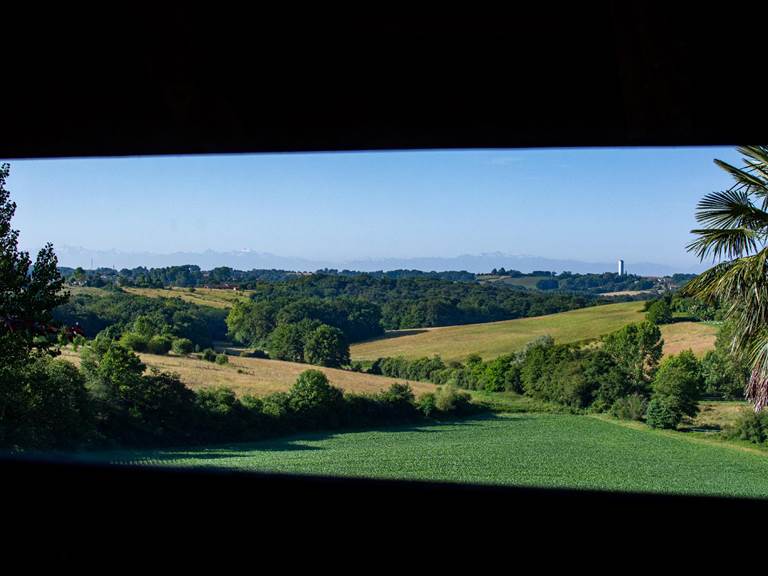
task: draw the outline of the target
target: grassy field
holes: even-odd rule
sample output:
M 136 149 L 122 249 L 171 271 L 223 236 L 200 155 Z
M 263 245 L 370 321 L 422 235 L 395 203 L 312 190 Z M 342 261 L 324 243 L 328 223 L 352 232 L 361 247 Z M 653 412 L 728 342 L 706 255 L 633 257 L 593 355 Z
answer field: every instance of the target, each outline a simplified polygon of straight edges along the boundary
M 661 326 L 664 340 L 664 351 L 665 355 L 676 354 L 683 350 L 690 349 L 699 357 L 703 356 L 707 351 L 714 349 L 714 346 L 718 328 L 714 325 L 701 322 L 678 322 Z
M 518 277 L 496 276 L 489 276 L 482 277 L 481 283 L 498 283 L 518 286 L 522 286 L 528 289 L 537 290 L 536 285 L 541 279 L 551 279 L 551 276 L 534 276 Z
M 654 431 L 640 425 L 634 426 L 600 418 L 555 414 L 508 414 L 446 423 L 357 432 L 304 434 L 281 439 L 254 443 L 191 449 L 120 452 L 90 454 L 79 458 L 123 464 L 192 467 L 218 467 L 237 470 L 480 483 L 510 485 L 761 497 L 768 498 L 768 456 L 761 452 L 712 442 L 681 433 Z
M 445 360 L 464 360 L 469 354 L 477 353 L 486 360 L 520 349 L 539 336 L 550 335 L 559 343 L 577 342 L 597 338 L 620 328 L 629 323 L 644 320 L 643 302 L 625 302 L 591 307 L 550 315 L 497 322 L 388 332 L 383 338 L 355 344 L 350 348 L 353 360 L 374 360 L 379 357 L 396 356 L 415 358 L 438 354 Z M 676 353 L 690 347 L 699 355 L 713 347 L 717 328 L 707 324 L 688 322 L 681 322 L 661 327 L 666 354 Z
M 177 372 L 185 384 L 192 389 L 221 386 L 232 388 L 239 395 L 250 394 L 259 396 L 279 391 L 287 391 L 302 371 L 309 369 L 318 369 L 324 371 L 332 384 L 350 392 L 371 393 L 387 388 L 393 383 L 402 381 L 386 377 L 282 361 L 251 358 L 230 357 L 230 364 L 220 365 L 195 358 L 174 356 L 163 356 L 148 354 L 138 354 L 147 366 L 170 372 Z M 434 385 L 422 382 L 410 382 L 416 395 L 436 389 Z M 65 349 L 62 354 L 64 358 L 77 364 L 79 363 L 79 355 L 70 349 Z
M 196 304 L 219 308 L 230 308 L 235 301 L 246 299 L 251 292 L 243 290 L 208 289 L 204 288 L 197 288 L 192 292 L 186 288 L 134 288 L 128 287 L 123 289 L 128 293 L 149 297 L 160 297 L 169 298 L 178 297 L 185 301 Z

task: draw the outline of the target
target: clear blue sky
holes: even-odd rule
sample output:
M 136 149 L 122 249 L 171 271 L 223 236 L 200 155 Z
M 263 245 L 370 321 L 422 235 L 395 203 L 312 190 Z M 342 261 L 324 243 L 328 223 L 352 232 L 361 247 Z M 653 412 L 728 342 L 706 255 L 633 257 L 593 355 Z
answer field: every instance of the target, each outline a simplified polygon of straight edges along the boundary
M 689 266 L 697 261 L 683 248 L 690 241 L 696 203 L 705 193 L 730 187 L 731 179 L 711 162 L 714 157 L 740 163 L 734 148 L 670 148 L 662 149 L 597 149 L 507 150 L 206 156 L 13 161 L 7 186 L 18 206 L 14 227 L 20 229 L 23 248 L 34 251 L 44 243 L 133 252 L 218 251 L 249 249 L 287 256 L 339 260 L 373 257 L 451 256 L 495 251 L 586 261 L 612 261 L 620 256 L 627 260 Z

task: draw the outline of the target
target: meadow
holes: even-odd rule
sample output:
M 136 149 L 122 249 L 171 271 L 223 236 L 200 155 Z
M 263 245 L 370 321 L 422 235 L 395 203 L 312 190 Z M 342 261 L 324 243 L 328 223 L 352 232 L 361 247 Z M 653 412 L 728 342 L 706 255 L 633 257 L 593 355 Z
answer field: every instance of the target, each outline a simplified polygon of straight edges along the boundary
M 608 418 L 557 414 L 504 414 L 432 424 L 340 433 L 312 433 L 261 442 L 188 449 L 103 452 L 79 456 L 85 460 L 146 466 L 213 467 L 233 470 L 476 483 L 520 486 L 761 497 L 768 498 L 768 458 L 758 450 L 729 445 L 677 432 L 656 431 L 636 423 L 625 423 Z
M 194 390 L 209 387 L 225 386 L 231 388 L 238 396 L 249 395 L 262 396 L 275 392 L 285 392 L 293 385 L 301 372 L 310 369 L 321 370 L 327 375 L 331 384 L 350 392 L 359 393 L 373 393 L 386 389 L 393 383 L 403 381 L 387 377 L 285 361 L 229 356 L 229 364 L 221 365 L 193 357 L 186 357 L 171 355 L 157 355 L 142 353 L 138 355 L 148 367 L 178 374 L 185 385 Z M 435 386 L 425 382 L 410 382 L 416 395 L 435 390 Z M 80 356 L 70 348 L 64 348 L 61 356 L 79 366 Z
M 127 287 L 123 289 L 129 293 L 141 296 L 157 298 L 170 298 L 177 297 L 187 302 L 204 306 L 208 306 L 218 308 L 230 308 L 236 301 L 246 299 L 251 292 L 243 290 L 200 288 L 195 288 L 193 292 L 188 288 L 139 288 Z
M 468 355 L 476 353 L 486 360 L 523 348 L 527 343 L 539 336 L 550 335 L 559 343 L 589 341 L 619 329 L 628 323 L 642 321 L 645 316 L 643 309 L 644 303 L 637 301 L 596 306 L 545 316 L 487 323 L 389 332 L 382 338 L 351 345 L 351 355 L 354 360 L 374 360 L 380 357 L 402 356 L 413 359 L 438 354 L 445 360 L 465 360 Z M 665 353 L 676 353 L 689 347 L 700 353 L 712 348 L 717 328 L 707 324 L 688 322 L 681 322 L 661 327 L 665 343 Z

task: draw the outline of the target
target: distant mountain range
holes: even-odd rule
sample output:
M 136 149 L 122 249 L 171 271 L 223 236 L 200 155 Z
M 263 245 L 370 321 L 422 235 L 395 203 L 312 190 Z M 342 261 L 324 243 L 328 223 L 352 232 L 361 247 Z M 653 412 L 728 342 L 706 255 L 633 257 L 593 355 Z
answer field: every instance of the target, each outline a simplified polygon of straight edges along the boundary
M 462 270 L 475 273 L 488 272 L 495 268 L 512 269 L 527 273 L 537 270 L 566 271 L 577 273 L 596 273 L 616 271 L 616 262 L 586 262 L 564 259 L 554 259 L 524 255 L 512 255 L 499 252 L 451 257 L 376 258 L 342 261 L 325 261 L 275 255 L 270 253 L 247 250 L 220 252 L 209 250 L 202 252 L 177 252 L 165 254 L 145 252 L 123 252 L 115 250 L 93 250 L 65 245 L 56 248 L 60 266 L 89 268 L 106 267 L 119 269 L 143 266 L 149 268 L 190 264 L 197 265 L 205 270 L 221 266 L 226 266 L 241 270 L 262 269 L 275 269 L 301 271 L 314 271 L 324 268 L 346 269 L 360 271 L 411 269 L 426 271 L 437 271 Z M 670 275 L 674 273 L 698 273 L 706 269 L 706 265 L 677 267 L 663 264 L 625 261 L 627 273 L 649 276 Z

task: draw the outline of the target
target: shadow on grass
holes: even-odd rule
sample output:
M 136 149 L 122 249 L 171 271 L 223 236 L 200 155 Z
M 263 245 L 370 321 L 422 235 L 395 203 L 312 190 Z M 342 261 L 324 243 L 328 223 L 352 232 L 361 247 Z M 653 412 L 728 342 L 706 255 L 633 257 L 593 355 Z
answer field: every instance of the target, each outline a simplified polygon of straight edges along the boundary
M 429 331 L 425 329 L 401 329 L 403 330 L 389 331 L 385 332 L 385 334 L 380 336 L 363 341 L 359 342 L 359 344 L 401 337 L 406 336 L 414 335 L 422 333 Z
M 279 452 L 322 451 L 328 448 L 308 443 L 322 442 L 336 436 L 360 433 L 397 433 L 440 434 L 445 426 L 456 427 L 476 427 L 493 420 L 502 420 L 500 416 L 490 413 L 483 413 L 465 417 L 409 424 L 403 424 L 388 426 L 382 425 L 378 426 L 296 433 L 288 436 L 238 443 L 217 444 L 202 446 L 118 450 L 106 452 L 84 453 L 73 455 L 77 461 L 100 462 L 127 462 L 131 465 L 143 465 L 147 462 L 176 462 L 180 460 L 195 460 L 201 462 L 210 462 L 211 467 L 216 467 L 216 462 L 224 459 L 243 457 L 252 452 Z M 533 415 L 516 415 L 515 420 L 533 419 Z M 502 418 L 507 423 L 510 418 Z

